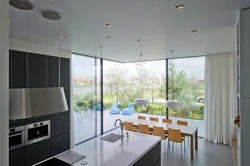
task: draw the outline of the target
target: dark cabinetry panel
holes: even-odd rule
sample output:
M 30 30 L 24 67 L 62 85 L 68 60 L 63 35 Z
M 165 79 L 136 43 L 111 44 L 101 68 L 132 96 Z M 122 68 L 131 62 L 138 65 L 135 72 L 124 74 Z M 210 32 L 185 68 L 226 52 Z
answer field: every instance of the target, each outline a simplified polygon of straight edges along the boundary
M 70 149 L 70 133 L 66 133 L 68 134 L 64 134 L 53 138 L 51 138 L 51 156 L 53 156 L 68 150 Z
M 24 88 L 26 87 L 26 83 L 25 79 L 26 77 L 25 66 L 26 54 L 25 52 L 15 51 L 10 51 L 9 54 L 9 88 Z
M 54 137 L 62 134 L 69 133 L 70 131 L 70 111 L 66 111 L 66 112 L 56 114 L 52 114 L 51 117 L 51 137 Z
M 18 148 L 20 149 L 16 149 L 9 152 L 9 166 L 23 166 L 25 165 L 24 156 L 24 148 Z
M 161 160 L 160 158 L 154 166 L 161 166 Z
M 50 72 L 48 73 L 50 73 L 49 77 L 50 83 L 50 87 L 58 87 L 59 85 L 59 58 L 57 57 L 50 57 L 50 65 L 48 67 L 50 68 Z
M 152 148 L 148 153 L 143 156 L 140 160 L 136 162 L 133 166 L 161 166 L 161 142 L 160 142 Z
M 37 54 L 29 53 L 28 56 L 28 65 L 27 67 L 28 71 L 28 75 L 27 80 L 29 89 L 30 88 L 42 88 L 47 86 L 47 76 L 46 78 L 47 71 L 46 66 L 47 60 L 47 56 Z
M 50 141 L 49 139 L 38 143 L 32 144 L 28 146 L 25 147 L 25 164 L 26 166 L 30 166 L 41 161 L 46 159 L 50 157 Z
M 60 73 L 61 71 L 60 75 L 61 73 L 60 79 L 61 77 L 60 81 L 61 79 L 61 85 L 59 86 L 64 87 L 65 90 L 70 90 L 70 59 L 65 58 L 61 58 L 60 61 Z
M 146 156 L 147 155 L 143 156 L 140 160 L 136 162 L 133 166 L 147 166 L 147 160 Z
M 147 166 L 152 166 L 158 161 L 161 156 L 161 144 L 159 143 L 147 153 Z

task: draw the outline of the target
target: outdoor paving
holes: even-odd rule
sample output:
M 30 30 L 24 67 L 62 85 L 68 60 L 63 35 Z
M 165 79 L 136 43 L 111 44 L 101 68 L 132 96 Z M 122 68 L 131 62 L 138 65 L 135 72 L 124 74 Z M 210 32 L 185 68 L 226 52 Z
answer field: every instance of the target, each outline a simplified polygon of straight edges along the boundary
M 98 136 L 100 133 L 101 124 L 100 121 L 100 111 L 81 111 L 83 112 L 79 113 L 74 112 L 75 138 L 75 143 L 78 143 L 85 140 L 95 136 L 95 132 Z M 133 118 L 137 118 L 138 115 L 143 115 L 140 113 L 134 113 L 131 115 L 121 115 L 123 114 L 113 115 L 109 114 L 109 110 L 105 110 L 107 111 L 104 111 L 104 132 L 114 128 L 114 123 L 116 119 L 120 119 L 124 121 L 125 120 Z M 182 118 L 170 117 L 170 119 L 173 119 L 173 123 L 176 123 L 177 120 L 184 120 L 188 121 L 189 125 L 194 125 L 199 127 L 198 130 L 198 134 L 200 137 L 204 137 L 204 121 L 202 120 L 186 119 Z M 146 115 L 148 120 L 150 116 L 155 117 L 161 118 L 165 118 L 165 116 L 153 115 L 147 114 L 143 114 L 145 117 Z M 97 130 L 94 129 L 97 124 Z

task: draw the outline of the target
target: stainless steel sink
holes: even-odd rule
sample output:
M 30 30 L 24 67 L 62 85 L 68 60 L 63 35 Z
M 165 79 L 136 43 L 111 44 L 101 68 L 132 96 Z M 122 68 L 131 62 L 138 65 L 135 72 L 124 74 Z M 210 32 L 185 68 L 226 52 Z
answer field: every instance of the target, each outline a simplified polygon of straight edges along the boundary
M 116 134 L 113 133 L 109 134 L 99 139 L 102 140 L 113 143 L 121 139 L 121 135 Z

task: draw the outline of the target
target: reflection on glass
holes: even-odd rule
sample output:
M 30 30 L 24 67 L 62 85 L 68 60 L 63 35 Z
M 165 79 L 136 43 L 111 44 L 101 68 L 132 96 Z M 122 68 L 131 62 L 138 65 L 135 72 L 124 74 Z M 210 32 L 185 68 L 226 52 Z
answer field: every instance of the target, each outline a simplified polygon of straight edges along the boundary
M 73 99 L 75 130 L 75 144 L 100 134 L 100 76 L 100 67 L 97 65 L 100 65 L 100 61 L 99 59 L 82 56 L 76 55 L 72 55 L 72 67 L 73 91 Z

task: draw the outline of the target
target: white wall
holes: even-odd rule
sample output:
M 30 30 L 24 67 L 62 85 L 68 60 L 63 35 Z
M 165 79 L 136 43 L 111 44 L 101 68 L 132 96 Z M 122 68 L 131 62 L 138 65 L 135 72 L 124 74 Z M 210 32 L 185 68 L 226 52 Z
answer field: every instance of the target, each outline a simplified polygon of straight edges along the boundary
M 9 13 L 8 11 L 9 7 L 8 0 L 3 0 L 1 1 L 0 10 L 0 166 L 8 166 L 8 156 L 9 152 L 8 147 L 8 128 L 9 115 L 8 111 L 9 101 L 8 91 L 9 87 L 9 79 L 8 75 L 9 65 L 8 51 L 9 45 L 9 22 L 8 24 L 9 17 Z
M 57 47 L 49 46 L 47 46 L 47 54 L 46 51 L 46 45 L 44 44 L 36 43 L 22 40 L 11 38 L 9 40 L 9 47 L 11 50 L 15 50 L 27 52 L 42 54 L 47 55 L 45 54 L 52 56 L 59 56 L 59 52 Z M 63 57 L 67 58 L 71 58 L 71 52 L 69 51 L 60 50 L 60 56 Z

